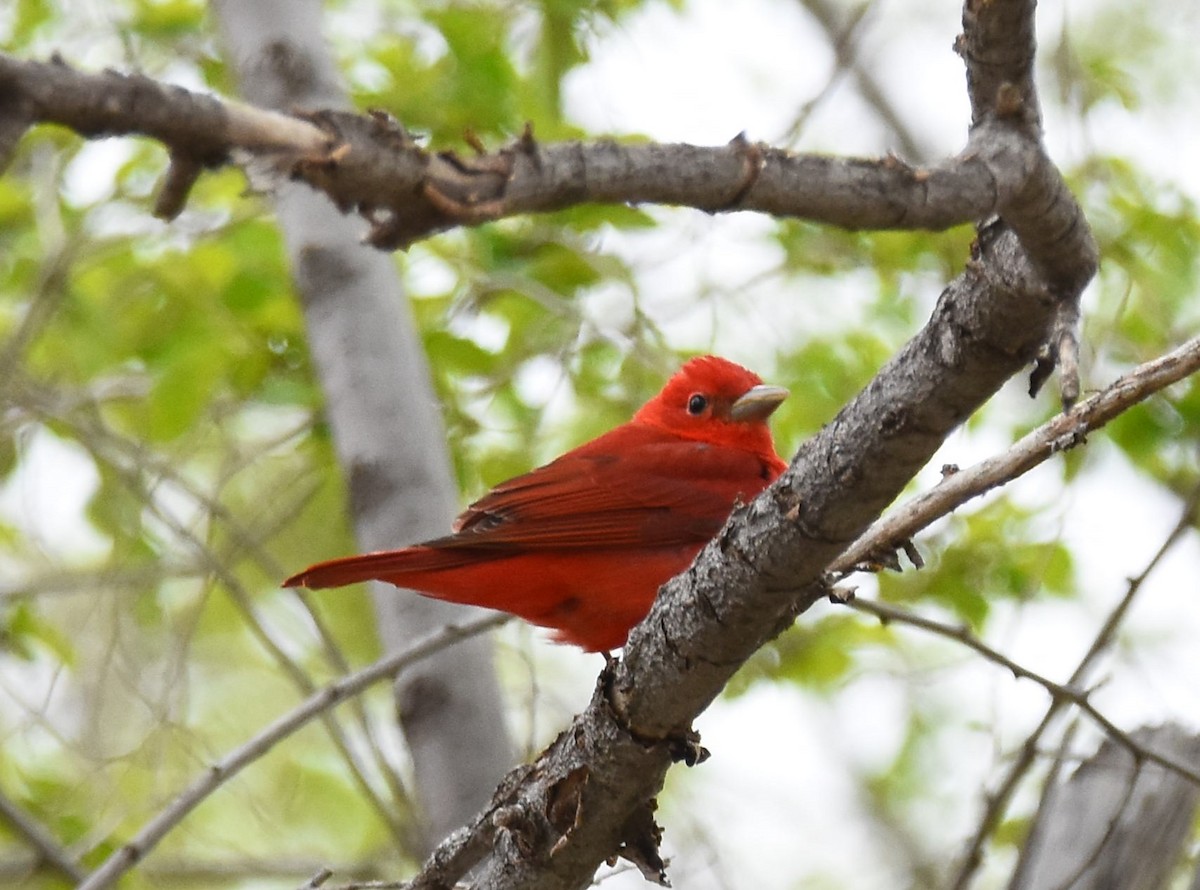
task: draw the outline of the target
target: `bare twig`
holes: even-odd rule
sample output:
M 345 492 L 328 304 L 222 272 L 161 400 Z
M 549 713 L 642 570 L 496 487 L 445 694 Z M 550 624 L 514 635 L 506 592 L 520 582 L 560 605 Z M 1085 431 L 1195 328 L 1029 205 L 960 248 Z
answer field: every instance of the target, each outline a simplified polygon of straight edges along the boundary
M 1039 724 L 1026 739 L 1017 757 L 995 790 L 989 794 L 978 828 L 968 843 L 952 886 L 953 890 L 965 890 L 981 862 L 984 845 L 999 824 L 1017 786 L 1034 763 L 1040 741 L 1066 704 L 1066 700 L 1054 698 Z M 1080 688 L 1104 652 L 1111 646 L 1117 631 L 1129 609 L 1147 579 L 1186 530 L 1191 527 L 1200 501 L 1200 485 L 1191 494 L 1185 503 L 1178 521 L 1141 573 L 1130 581 L 1125 594 L 1109 615 L 1090 646 L 1066 684 L 1069 688 Z
M 1067 413 L 1059 415 L 1031 432 L 1002 453 L 968 468 L 946 475 L 935 488 L 905 503 L 902 507 L 879 520 L 830 566 L 830 571 L 838 575 L 848 573 L 878 553 L 895 549 L 933 521 L 948 514 L 966 502 L 1022 475 L 1060 451 L 1068 450 L 1085 442 L 1088 433 L 1101 427 L 1133 405 L 1200 370 L 1200 337 L 1196 337 L 1164 355 L 1135 368 Z
M 4 794 L 0 792 L 0 820 L 8 826 L 16 836 L 20 838 L 35 851 L 38 861 L 30 864 L 29 872 L 36 871 L 39 863 L 43 864 L 72 882 L 82 881 L 86 872 L 75 859 L 40 822 Z
M 70 269 L 79 245 L 76 239 L 63 237 L 60 231 L 52 234 L 43 234 L 43 240 L 49 242 L 44 248 L 36 284 L 29 307 L 23 314 L 15 329 L 0 347 L 0 404 L 6 404 L 10 399 L 10 390 L 19 376 L 18 369 L 25 352 L 29 346 L 49 324 L 65 296 L 64 281 Z
M 137 565 L 108 564 L 86 569 L 73 569 L 53 570 L 18 580 L 0 580 L 0 602 L 7 600 L 21 600 L 50 595 L 94 594 L 104 590 L 123 590 L 157 585 L 169 579 L 198 578 L 206 574 L 207 568 L 199 562 L 182 561 Z
M 827 98 L 844 75 L 851 75 L 857 84 L 860 95 L 875 111 L 897 140 L 900 154 L 910 161 L 920 161 L 930 156 L 915 133 L 908 125 L 877 79 L 862 62 L 858 50 L 862 29 L 872 10 L 872 0 L 862 3 L 843 20 L 840 5 L 824 0 L 801 0 L 802 5 L 824 31 L 836 58 L 836 67 L 825 85 L 817 95 L 804 104 L 785 137 L 788 142 L 796 138 L 815 109 Z
M 1084 443 L 1087 432 L 1100 427 L 1136 403 L 1200 370 L 1200 336 L 1160 357 L 1135 368 L 1098 393 L 1030 433 L 1001 454 L 948 475 L 932 490 L 914 498 L 875 523 L 829 567 L 832 578 L 843 577 L 878 554 L 896 549 L 922 529 L 968 501 L 1022 475 L 1056 453 Z M 1039 743 L 1069 698 L 1055 697 L 1039 725 L 1033 730 L 998 788 L 990 794 L 980 826 L 969 843 L 953 887 L 964 890 L 979 864 L 984 843 L 996 828 L 1015 789 L 1036 759 Z M 1150 573 L 1191 522 L 1200 494 L 1200 489 L 1187 500 L 1179 522 L 1142 573 L 1130 583 L 1126 595 L 1110 615 L 1064 689 L 1078 690 L 1097 659 L 1106 650 L 1131 603 Z
M 171 531 L 194 550 L 197 572 L 221 578 L 222 586 L 255 637 L 303 695 L 311 695 L 317 687 L 308 674 L 287 652 L 286 648 L 250 603 L 251 598 L 229 566 L 235 554 L 243 550 L 256 560 L 270 578 L 284 574 L 260 543 L 275 531 L 272 523 L 262 523 L 254 532 L 240 523 L 216 497 L 201 490 L 178 468 L 110 429 L 93 404 L 83 402 L 75 413 L 56 410 L 55 394 L 26 381 L 22 391 L 29 396 L 33 413 L 76 423 L 80 440 L 91 449 L 97 460 L 112 467 L 121 479 Z M 418 849 L 413 837 L 369 779 L 365 765 L 341 725 L 331 718 L 324 718 L 325 727 L 364 796 L 387 827 L 400 850 Z M 160 509 L 152 488 L 167 481 L 228 529 L 229 543 L 223 552 L 217 552 L 176 517 Z M 376 766 L 397 801 L 409 799 L 406 787 L 377 742 L 378 734 L 368 713 L 357 703 L 352 704 L 353 713 L 370 745 Z M 328 659 L 341 673 L 349 670 L 321 618 L 306 598 L 296 597 L 311 618 Z M 299 505 L 310 498 L 311 492 L 289 493 L 289 503 L 277 514 L 282 522 L 297 514 Z
M 110 886 L 152 850 L 159 841 L 185 817 L 224 783 L 302 727 L 377 682 L 390 678 L 411 665 L 459 641 L 485 632 L 507 621 L 509 616 L 496 614 L 459 626 L 447 626 L 406 650 L 395 653 L 354 674 L 345 677 L 319 690 L 299 706 L 272 723 L 243 745 L 212 765 L 187 789 L 151 820 L 129 841 L 109 856 L 80 886 L 79 890 L 97 890 Z
M 170 886 L 215 887 L 228 886 L 236 883 L 269 882 L 274 886 L 303 880 L 325 867 L 336 873 L 364 880 L 381 872 L 382 862 L 377 856 L 369 862 L 342 862 L 327 866 L 314 859 L 302 859 L 292 856 L 276 859 L 252 857 L 247 858 L 197 859 L 176 857 L 165 853 L 139 865 L 138 872 L 148 886 L 166 887 Z M 40 866 L 37 855 L 9 856 L 0 861 L 0 887 L 19 887 Z M 87 876 L 84 870 L 76 880 L 82 880 Z
M 882 602 L 853 597 L 837 600 L 857 611 L 872 615 L 885 623 L 896 623 L 918 628 L 964 645 L 990 661 L 1010 671 L 1016 678 L 1029 680 L 1044 688 L 1050 695 L 1054 704 L 1066 703 L 1073 704 L 1096 723 L 1112 738 L 1137 758 L 1155 763 L 1200 786 L 1200 771 L 1172 757 L 1150 749 L 1135 740 L 1099 711 L 1090 700 L 1091 691 L 1074 684 L 1061 684 L 1009 658 L 983 641 L 965 626 L 947 624 Z

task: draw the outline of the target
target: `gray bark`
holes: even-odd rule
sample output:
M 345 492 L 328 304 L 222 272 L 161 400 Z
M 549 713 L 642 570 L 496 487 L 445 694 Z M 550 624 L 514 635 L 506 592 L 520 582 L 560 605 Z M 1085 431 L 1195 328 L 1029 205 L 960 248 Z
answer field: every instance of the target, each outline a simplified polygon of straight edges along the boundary
M 93 84 L 100 79 L 0 58 L 0 82 L 9 83 L 23 119 L 66 121 L 86 132 L 146 132 L 165 140 L 185 162 L 217 163 L 235 146 L 278 155 L 275 164 L 370 220 L 372 243 L 393 247 L 445 228 L 594 200 L 682 202 L 714 212 L 755 209 L 852 226 L 919 227 L 978 220 L 978 238 L 964 272 L 947 287 L 929 323 L 832 422 L 804 445 L 781 480 L 735 516 L 687 572 L 666 585 L 646 621 L 633 630 L 622 661 L 609 665 L 588 709 L 532 765 L 512 772 L 489 807 L 437 849 L 413 888 L 449 887 L 473 866 L 478 887 L 577 888 L 588 886 L 599 863 L 619 853 L 655 879 L 663 875 L 652 803 L 672 762 L 695 763 L 705 756 L 690 725 L 750 654 L 828 592 L 826 569 L 885 508 L 954 428 L 1022 367 L 1037 361 L 1034 389 L 1060 359 L 1066 403 L 1077 393 L 1074 362 L 1079 293 L 1097 269 L 1096 246 L 1080 209 L 1044 148 L 1033 78 L 1033 0 L 967 1 L 958 47 L 967 67 L 974 122 L 966 149 L 955 158 L 917 171 L 888 159 L 872 162 L 800 157 L 737 140 L 722 149 L 577 143 L 541 146 L 528 134 L 509 147 L 468 160 L 425 151 L 385 118 L 327 114 L 312 118 L 330 140 L 326 148 L 298 117 L 282 120 L 161 89 L 143 79 L 105 76 L 129 102 L 58 103 L 59 81 Z M 313 289 L 307 309 L 333 340 L 312 343 L 317 362 L 368 384 L 387 375 L 338 363 L 391 348 L 415 356 L 372 318 L 363 331 L 323 319 L 348 302 L 316 296 L 366 265 L 328 258 L 291 234 L 301 285 Z M 340 439 L 357 507 L 368 518 L 382 512 L 379 498 L 402 484 L 381 471 L 383 456 L 364 441 L 354 451 Z M 286 41 L 265 39 L 247 56 L 288 84 L 316 80 L 311 60 Z M 199 127 L 190 114 L 129 121 L 184 100 L 226 126 Z M 268 16 L 272 28 L 301 14 L 296 5 L 275 2 L 238 11 Z M 324 94 L 277 90 L 262 102 L 328 104 Z M 405 416 L 412 408 L 379 402 L 366 412 L 375 418 Z M 354 405 L 339 397 L 330 404 L 335 430 Z M 188 123 L 212 138 L 194 145 L 176 135 Z M 457 768 L 472 763 L 478 749 L 470 744 L 465 752 L 446 759 Z
M 422 349 L 391 258 L 361 244 L 361 221 L 343 216 L 325 197 L 302 185 L 284 184 L 273 196 L 306 318 L 311 352 L 327 398 L 326 411 L 349 490 L 358 542 L 364 550 L 392 548 L 445 533 L 456 510 L 457 497 L 445 445 L 445 432 Z M 416 790 L 428 830 L 427 843 L 462 823 L 483 805 L 512 758 L 488 639 L 475 639 L 458 645 L 399 677 L 395 689 L 399 718 L 414 762 Z M 244 94 L 255 103 L 279 109 L 346 107 L 347 99 L 321 35 L 321 5 L 313 0 L 257 0 L 253 3 L 214 0 L 213 7 Z M 462 609 L 376 584 L 373 594 L 381 637 L 387 650 L 397 649 L 441 625 L 468 617 Z
M 1193 782 L 1156 764 L 1141 761 L 1113 740 L 1107 740 L 1093 757 L 1082 764 L 1066 781 L 1047 788 L 1009 890 L 1156 890 L 1167 885 L 1187 848 L 1200 790 Z M 1144 748 L 1167 754 L 1185 763 L 1200 764 L 1200 736 L 1174 725 L 1133 732 L 1133 739 Z

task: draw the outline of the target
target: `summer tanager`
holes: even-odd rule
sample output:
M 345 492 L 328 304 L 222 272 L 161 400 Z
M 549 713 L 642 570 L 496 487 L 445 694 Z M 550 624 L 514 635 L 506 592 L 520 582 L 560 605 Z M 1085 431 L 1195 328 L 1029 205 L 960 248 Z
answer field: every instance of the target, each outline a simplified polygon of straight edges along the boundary
M 786 468 L 775 451 L 766 420 L 788 394 L 785 389 L 765 385 L 753 372 L 719 357 L 707 356 L 691 360 L 628 422 L 538 468 L 501 484 L 458 516 L 451 535 L 406 548 L 347 557 L 317 564 L 283 581 L 286 587 L 324 588 L 377 579 L 439 599 L 504 611 L 556 631 L 555 638 L 594 652 L 623 646 L 630 629 L 646 615 L 661 584 L 685 569 L 725 522 L 736 503 L 750 501 Z

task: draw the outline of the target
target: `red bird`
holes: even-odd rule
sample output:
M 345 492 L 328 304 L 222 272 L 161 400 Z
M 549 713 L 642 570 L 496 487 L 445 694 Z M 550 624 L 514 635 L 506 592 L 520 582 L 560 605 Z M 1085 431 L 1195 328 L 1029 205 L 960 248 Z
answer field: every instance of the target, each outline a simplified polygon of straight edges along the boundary
M 725 522 L 736 503 L 750 501 L 787 467 L 776 453 L 766 421 L 788 394 L 785 389 L 765 385 L 753 372 L 719 357 L 707 356 L 690 360 L 630 421 L 538 468 L 501 484 L 458 516 L 451 535 L 403 549 L 346 557 L 315 565 L 283 581 L 285 587 L 327 588 L 376 579 L 439 599 L 504 611 L 556 631 L 555 638 L 590 651 L 606 651 L 623 645 L 631 628 L 647 614 L 661 584 L 685 569 Z

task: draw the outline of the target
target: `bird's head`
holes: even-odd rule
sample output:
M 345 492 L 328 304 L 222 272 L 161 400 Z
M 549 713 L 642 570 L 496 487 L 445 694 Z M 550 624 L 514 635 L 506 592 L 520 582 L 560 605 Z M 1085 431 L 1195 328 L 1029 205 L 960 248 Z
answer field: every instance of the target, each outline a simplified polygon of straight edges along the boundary
M 766 420 L 789 394 L 783 387 L 765 385 L 757 374 L 735 363 L 716 356 L 703 356 L 689 360 L 667 383 L 661 392 L 642 407 L 635 416 L 635 421 L 654 425 L 686 438 L 705 441 L 767 455 L 776 454 Z

